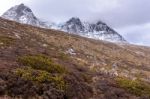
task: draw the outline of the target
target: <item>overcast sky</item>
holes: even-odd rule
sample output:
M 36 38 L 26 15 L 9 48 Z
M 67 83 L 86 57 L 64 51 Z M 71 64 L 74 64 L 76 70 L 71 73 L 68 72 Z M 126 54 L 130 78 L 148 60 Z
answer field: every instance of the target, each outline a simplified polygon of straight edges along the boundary
M 36 16 L 47 21 L 59 22 L 64 21 L 72 17 L 79 17 L 83 20 L 90 21 L 95 21 L 99 20 L 103 21 L 113 28 L 119 33 L 124 36 L 124 38 L 128 41 L 132 43 L 146 45 L 150 46 L 150 12 L 149 14 L 150 8 L 150 0 L 1 0 L 0 7 L 0 15 L 1 15 L 8 9 L 13 6 L 18 4 L 23 3 L 31 8 Z

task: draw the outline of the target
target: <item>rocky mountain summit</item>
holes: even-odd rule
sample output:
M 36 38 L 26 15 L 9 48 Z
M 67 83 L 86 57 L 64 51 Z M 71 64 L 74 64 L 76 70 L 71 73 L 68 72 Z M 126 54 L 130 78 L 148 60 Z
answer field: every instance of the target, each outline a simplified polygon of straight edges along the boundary
M 27 24 L 44 28 L 55 29 L 66 32 L 71 33 L 85 37 L 94 39 L 99 40 L 104 40 L 112 42 L 126 43 L 127 41 L 119 34 L 114 30 L 111 28 L 106 24 L 100 21 L 99 21 L 95 23 L 83 22 L 78 18 L 73 17 L 64 23 L 60 25 L 56 24 L 48 23 L 42 21 L 36 17 L 33 13 L 31 9 L 23 4 L 19 4 L 21 5 L 17 5 L 11 8 L 2 15 L 3 18 L 16 21 L 22 23 Z
M 63 30 L 67 32 L 76 34 L 89 38 L 91 38 L 99 40 L 104 40 L 114 42 L 126 42 L 126 40 L 119 34 L 114 30 L 108 26 L 106 26 L 108 25 L 104 23 L 100 21 L 99 21 L 95 23 L 83 22 L 78 18 L 74 18 L 74 17 L 72 18 L 68 21 L 64 23 L 61 27 L 61 30 Z
M 27 24 L 40 27 L 48 27 L 46 23 L 39 20 L 33 13 L 31 9 L 23 4 L 19 4 L 21 5 L 17 5 L 11 8 L 2 15 L 3 18 L 15 21 L 21 23 Z

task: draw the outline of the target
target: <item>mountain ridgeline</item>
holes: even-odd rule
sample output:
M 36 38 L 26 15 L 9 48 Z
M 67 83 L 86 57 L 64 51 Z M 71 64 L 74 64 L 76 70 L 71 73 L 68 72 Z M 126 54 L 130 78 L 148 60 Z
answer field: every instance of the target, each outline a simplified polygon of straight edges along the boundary
M 127 41 L 119 34 L 114 30 L 111 28 L 106 24 L 100 21 L 99 21 L 95 23 L 83 22 L 78 18 L 74 17 L 65 22 L 60 25 L 61 24 L 55 24 L 44 22 L 37 18 L 34 14 L 31 9 L 23 4 L 19 4 L 21 5 L 17 5 L 11 8 L 2 15 L 3 18 L 19 22 L 20 23 L 27 24 L 39 27 L 45 28 L 54 29 L 67 32 L 67 33 L 71 33 L 85 37 L 94 39 L 99 40 L 104 40 L 112 42 L 127 43 Z

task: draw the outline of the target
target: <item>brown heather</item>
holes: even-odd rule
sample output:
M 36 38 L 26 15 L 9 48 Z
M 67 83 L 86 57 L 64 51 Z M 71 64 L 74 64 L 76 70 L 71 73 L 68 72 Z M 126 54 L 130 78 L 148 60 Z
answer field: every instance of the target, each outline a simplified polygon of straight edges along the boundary
M 130 44 L 116 44 L 104 41 L 100 41 L 86 38 L 75 35 L 71 35 L 60 31 L 39 28 L 10 21 L 0 18 L 0 99 L 150 99 L 150 85 L 149 87 L 150 79 L 149 77 L 150 73 L 150 47 L 132 45 Z M 71 48 L 74 52 L 69 52 Z

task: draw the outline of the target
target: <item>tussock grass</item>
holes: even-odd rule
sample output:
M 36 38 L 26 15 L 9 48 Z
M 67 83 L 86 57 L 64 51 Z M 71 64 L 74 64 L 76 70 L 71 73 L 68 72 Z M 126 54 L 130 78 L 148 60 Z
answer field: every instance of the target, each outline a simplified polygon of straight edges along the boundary
M 146 96 L 144 95 L 149 96 L 150 96 L 150 85 L 148 85 L 148 84 L 143 82 L 139 80 L 131 80 L 126 78 L 122 78 L 118 77 L 117 79 L 116 77 L 117 84 L 121 87 L 123 88 L 129 92 L 138 96 Z

